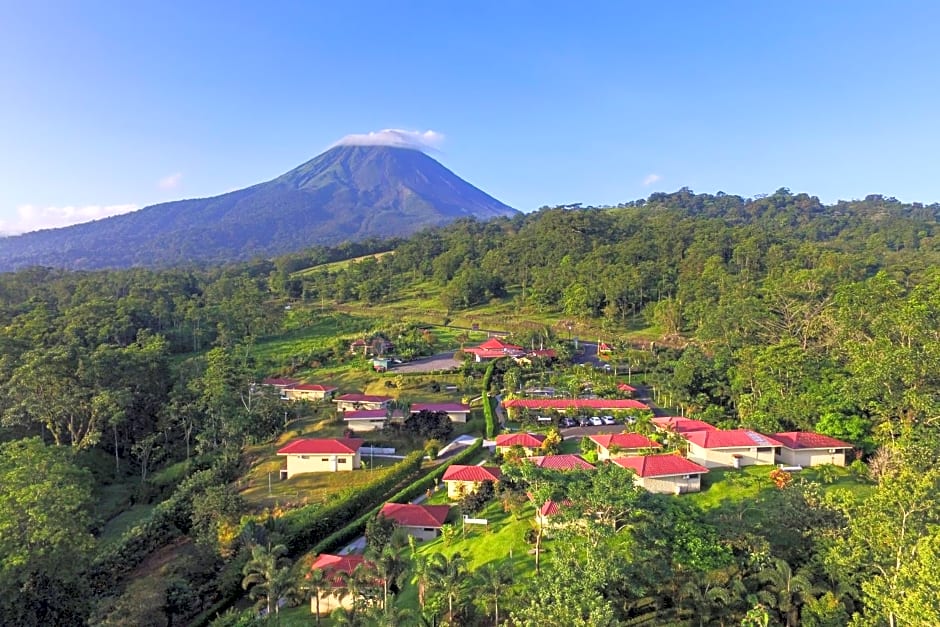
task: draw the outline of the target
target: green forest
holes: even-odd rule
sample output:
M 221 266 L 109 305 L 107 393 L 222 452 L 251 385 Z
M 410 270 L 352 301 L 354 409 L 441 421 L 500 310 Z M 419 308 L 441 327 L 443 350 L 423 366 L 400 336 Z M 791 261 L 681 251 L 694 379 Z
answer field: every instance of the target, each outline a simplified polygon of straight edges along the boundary
M 402 402 L 448 400 L 447 385 L 466 398 L 517 391 L 524 383 L 554 384 L 572 376 L 563 363 L 581 341 L 609 343 L 615 372 L 648 388 L 661 406 L 724 428 L 744 427 L 765 433 L 812 430 L 853 444 L 856 460 L 835 480 L 825 472 L 809 473 L 777 488 L 763 474 L 728 477 L 729 499 L 653 495 L 633 487 L 628 473 L 612 465 L 561 476 L 511 470 L 489 502 L 463 504 L 465 510 L 511 521 L 525 494 L 570 500 L 564 516 L 584 522 L 555 531 L 533 571 L 526 560 L 483 559 L 456 539 L 436 552 L 383 541 L 374 562 L 388 571 L 345 582 L 363 599 L 359 610 L 324 619 L 322 624 L 435 625 L 940 625 L 940 263 L 939 205 L 906 204 L 882 195 L 824 205 L 817 198 L 783 189 L 757 199 L 684 190 L 610 207 L 559 206 L 485 222 L 463 220 L 404 239 L 369 241 L 222 266 L 75 272 L 37 267 L 0 275 L 0 623 L 14 625 L 311 624 L 309 554 L 359 534 L 377 506 L 401 491 L 428 489 L 436 473 L 417 453 L 440 446 L 443 433 L 388 434 L 406 459 L 372 466 L 357 483 L 313 485 L 306 502 L 276 490 L 259 461 L 289 438 L 308 433 L 341 434 L 329 404 L 284 403 L 257 385 L 267 376 L 289 376 L 354 392 L 389 393 Z M 459 372 L 409 376 L 378 372 L 347 348 L 354 338 L 389 337 L 405 359 L 472 345 L 486 328 L 506 331 L 521 346 L 553 346 L 563 365 L 490 368 L 466 361 Z M 467 428 L 482 435 L 489 404 Z M 393 581 L 392 589 L 368 590 L 378 580 Z

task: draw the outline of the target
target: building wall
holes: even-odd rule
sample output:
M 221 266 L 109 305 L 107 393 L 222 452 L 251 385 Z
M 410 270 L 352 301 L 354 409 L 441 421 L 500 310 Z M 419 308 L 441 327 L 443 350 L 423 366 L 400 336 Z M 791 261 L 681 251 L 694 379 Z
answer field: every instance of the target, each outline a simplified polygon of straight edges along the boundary
M 324 591 L 319 594 L 319 608 L 320 616 L 327 616 L 334 610 L 340 607 L 349 610 L 353 607 L 353 597 L 349 595 L 344 595 L 339 599 L 328 591 Z M 311 595 L 311 613 L 316 615 L 317 609 L 317 601 L 315 596 Z
M 358 451 L 354 454 L 321 454 L 287 455 L 287 479 L 299 473 L 317 472 L 327 472 L 346 471 L 359 469 L 361 465 L 360 455 Z
M 693 492 L 699 492 L 701 488 L 701 474 L 693 474 L 687 479 L 682 476 L 636 478 L 638 485 L 651 492 L 669 494 Z
M 466 423 L 468 418 L 469 414 L 465 413 L 456 413 L 448 412 L 448 416 L 452 422 L 461 423 Z
M 460 498 L 465 495 L 477 490 L 479 484 L 477 482 L 461 481 L 456 481 L 450 480 L 445 482 L 447 485 L 448 497 L 452 499 Z
M 708 468 L 727 467 L 733 468 L 738 466 L 742 467 L 752 465 L 772 465 L 776 463 L 774 451 L 775 447 L 749 447 L 714 449 L 704 449 L 689 441 L 689 450 L 686 457 L 691 460 Z M 741 455 L 740 459 L 736 459 L 734 455 Z
M 402 529 L 417 540 L 422 541 L 434 540 L 440 533 L 440 529 L 408 526 L 403 526 Z
M 351 420 L 345 422 L 346 428 L 354 432 L 375 431 L 383 428 L 386 420 Z
M 795 450 L 781 447 L 778 459 L 779 462 L 789 466 L 799 466 L 808 467 L 827 464 L 833 464 L 839 466 L 846 466 L 846 455 L 844 449 L 835 449 L 835 453 L 830 453 L 828 449 L 801 449 Z
M 332 392 L 309 390 L 286 389 L 282 391 L 282 397 L 288 400 L 293 400 L 297 401 L 302 400 L 307 400 L 314 401 L 321 400 L 328 396 L 332 396 Z
M 346 411 L 365 410 L 373 410 L 386 409 L 388 405 L 388 402 L 361 402 L 341 401 L 337 401 L 337 410 L 342 412 Z

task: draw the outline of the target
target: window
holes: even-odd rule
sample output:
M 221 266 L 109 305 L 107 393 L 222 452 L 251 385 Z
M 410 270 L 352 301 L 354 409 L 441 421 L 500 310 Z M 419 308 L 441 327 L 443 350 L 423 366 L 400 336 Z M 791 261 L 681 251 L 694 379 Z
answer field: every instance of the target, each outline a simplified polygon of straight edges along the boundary
M 341 457 L 337 458 L 337 463 L 342 464 L 343 464 L 347 463 L 348 459 L 344 457 Z
M 428 532 L 434 532 L 437 531 L 433 528 L 423 528 L 423 531 Z
M 771 452 L 773 449 L 773 447 L 759 447 L 758 446 L 757 451 L 758 454 L 763 453 Z
M 330 458 L 321 458 L 321 462 L 329 462 L 330 460 Z
M 305 460 L 310 458 L 310 456 L 306 455 L 301 455 L 300 458 Z

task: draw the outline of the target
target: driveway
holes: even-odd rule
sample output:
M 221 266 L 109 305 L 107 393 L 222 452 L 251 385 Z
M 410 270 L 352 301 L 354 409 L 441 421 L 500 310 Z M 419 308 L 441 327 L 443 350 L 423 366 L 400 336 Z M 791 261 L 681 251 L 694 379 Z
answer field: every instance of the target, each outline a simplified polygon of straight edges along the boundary
M 401 364 L 393 365 L 389 368 L 389 372 L 414 373 L 427 373 L 427 372 L 452 370 L 461 366 L 461 362 L 454 359 L 454 352 L 448 352 L 414 360 Z

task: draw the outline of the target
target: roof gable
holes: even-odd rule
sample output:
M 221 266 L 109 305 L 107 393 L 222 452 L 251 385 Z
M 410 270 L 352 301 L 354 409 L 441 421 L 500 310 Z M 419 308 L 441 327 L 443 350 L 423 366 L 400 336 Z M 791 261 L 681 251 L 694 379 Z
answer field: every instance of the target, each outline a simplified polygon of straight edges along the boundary
M 503 408 L 549 409 L 564 410 L 569 408 L 580 409 L 606 409 L 610 410 L 631 409 L 650 409 L 645 403 L 632 399 L 509 399 L 502 402 Z
M 386 503 L 380 512 L 381 515 L 396 521 L 402 526 L 439 528 L 444 524 L 449 513 L 450 505 L 429 505 Z
M 684 439 L 700 447 L 708 449 L 725 448 L 741 448 L 782 446 L 779 442 L 768 436 L 746 429 L 738 429 L 736 430 L 725 430 L 695 431 L 681 434 Z
M 612 462 L 624 468 L 632 470 L 641 478 L 671 476 L 702 473 L 707 473 L 708 469 L 685 458 L 675 454 L 663 454 L 638 457 L 627 457 L 614 459 Z
M 521 446 L 525 448 L 540 448 L 547 437 L 543 434 L 523 433 L 512 433 L 510 434 L 501 434 L 497 435 L 495 441 L 497 447 L 502 447 Z
M 652 419 L 653 424 L 661 429 L 674 431 L 680 434 L 696 431 L 714 431 L 719 430 L 715 426 L 703 421 L 681 417 L 661 417 Z
M 825 449 L 854 448 L 853 445 L 826 435 L 812 432 L 784 432 L 774 434 L 774 438 L 783 446 L 789 449 L 795 450 L 800 449 Z
M 608 450 L 612 447 L 623 449 L 654 448 L 661 448 L 660 444 L 643 435 L 636 433 L 622 433 L 620 434 L 602 434 L 589 436 L 591 440 L 601 447 Z
M 314 439 L 300 438 L 292 441 L 277 451 L 277 455 L 306 454 L 352 454 L 357 452 L 365 440 L 354 438 L 318 439 Z
M 538 456 L 528 457 L 527 459 L 537 466 L 542 468 L 556 470 L 572 470 L 576 469 L 593 470 L 595 467 L 580 456 L 576 454 L 560 454 L 558 455 Z
M 498 481 L 501 475 L 501 471 L 499 467 L 476 466 L 456 465 L 448 466 L 442 478 L 443 481 L 466 481 L 471 482 L 494 481 Z

